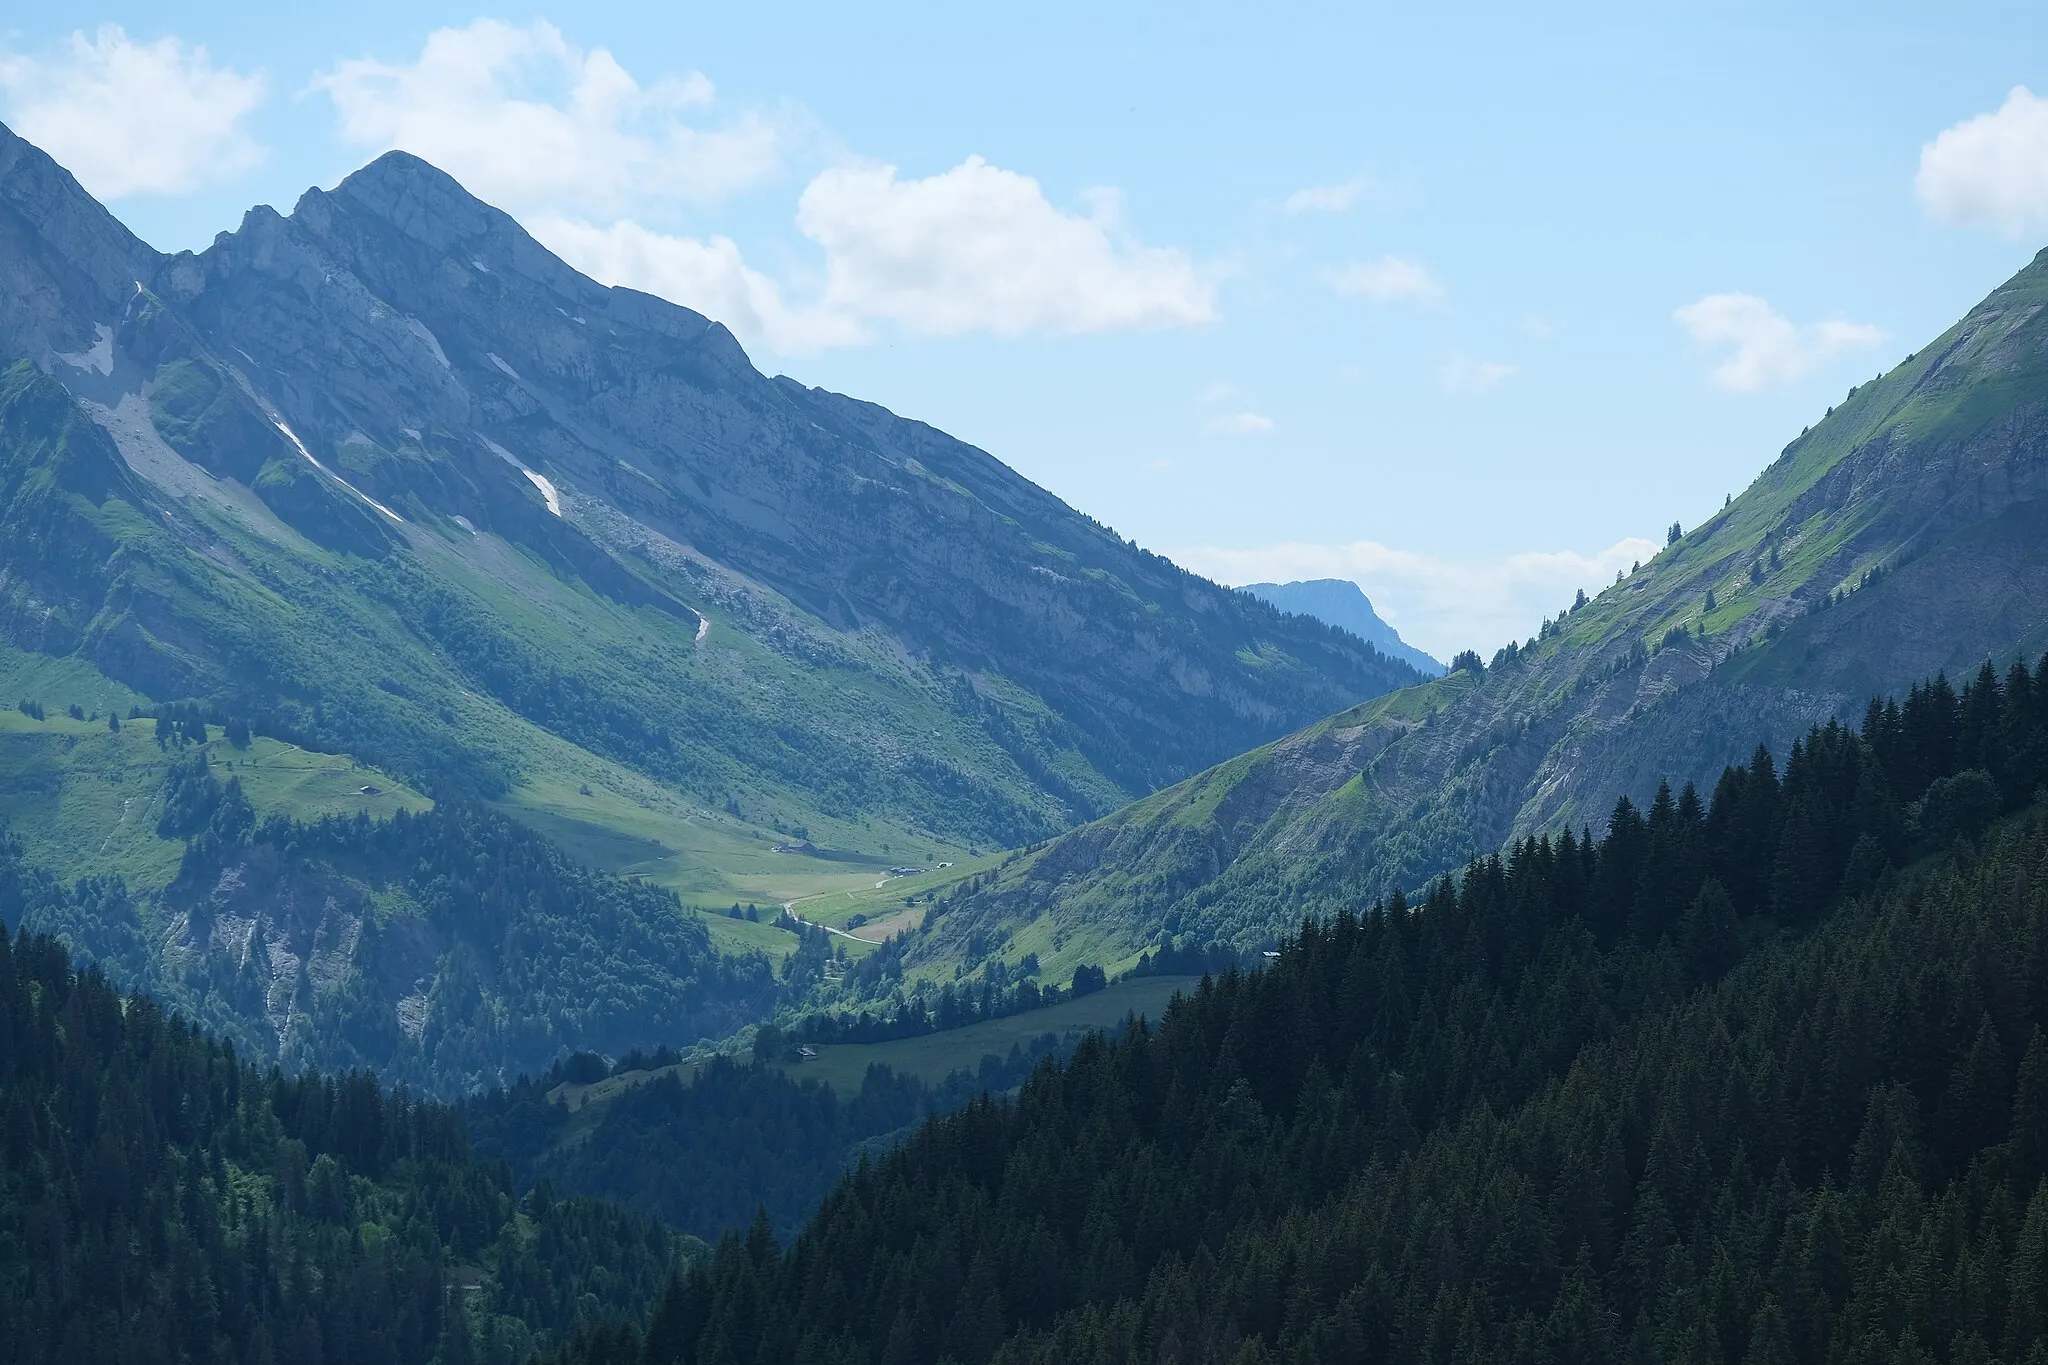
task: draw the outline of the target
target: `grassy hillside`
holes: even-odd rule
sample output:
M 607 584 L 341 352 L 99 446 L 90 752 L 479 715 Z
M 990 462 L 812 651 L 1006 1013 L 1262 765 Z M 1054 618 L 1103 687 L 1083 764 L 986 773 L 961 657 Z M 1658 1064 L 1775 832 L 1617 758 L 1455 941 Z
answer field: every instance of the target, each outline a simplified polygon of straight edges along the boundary
M 1046 1034 L 1065 1042 L 1090 1032 L 1115 1029 L 1132 1016 L 1159 1021 L 1173 996 L 1189 992 L 1200 978 L 1180 976 L 1153 976 L 1115 982 L 1099 991 L 1050 1006 L 956 1028 L 877 1043 L 819 1045 L 810 1059 L 776 1061 L 773 1066 L 795 1080 L 820 1080 L 848 1099 L 858 1094 L 869 1067 L 876 1064 L 934 1086 L 960 1071 L 973 1072 L 985 1056 L 1001 1056 Z M 608 1103 L 634 1087 L 670 1076 L 689 1080 L 709 1065 L 709 1061 L 678 1061 L 656 1068 L 624 1070 L 594 1081 L 562 1080 L 549 1089 L 547 1098 L 573 1112 Z
M 782 836 L 696 804 L 632 770 L 542 738 L 510 719 L 501 743 L 525 746 L 529 759 L 550 760 L 494 804 L 550 839 L 588 866 L 673 890 L 702 917 L 720 951 L 788 956 L 797 939 L 773 923 L 782 904 L 807 898 L 840 897 L 864 905 L 894 863 L 886 853 L 829 859 L 811 856 Z M 0 710 L 0 820 L 24 842 L 30 860 L 73 877 L 118 875 L 139 895 L 160 893 L 176 874 L 185 841 L 156 834 L 165 777 L 180 753 L 159 748 L 148 718 L 110 733 L 106 715 L 124 716 L 144 699 L 77 659 L 53 659 L 0 646 L 0 697 L 40 704 L 46 717 L 39 722 L 16 709 Z M 282 815 L 305 821 L 361 813 L 373 819 L 431 806 L 431 800 L 396 777 L 343 754 L 324 754 L 259 734 L 242 750 L 217 737 L 205 750 L 222 780 L 238 777 L 258 816 Z M 986 861 L 929 840 L 907 850 L 892 840 L 892 849 L 936 863 L 933 853 L 950 853 L 976 868 Z M 727 917 L 732 904 L 758 906 L 757 923 Z M 871 944 L 851 937 L 845 945 L 858 954 Z M 89 718 L 72 719 L 71 705 Z
M 1045 1034 L 1067 1042 L 1087 1033 L 1115 1029 L 1131 1016 L 1159 1021 L 1172 997 L 1192 991 L 1197 977 L 1146 977 L 1115 983 L 1093 994 L 1068 999 L 1050 1007 L 914 1037 L 870 1044 L 826 1044 L 815 1047 L 816 1058 L 782 1065 L 792 1077 L 821 1080 L 847 1098 L 858 1094 L 869 1067 L 878 1064 L 935 1086 L 957 1071 L 973 1071 L 985 1056 L 1001 1057 Z
M 2030 658 L 2048 639 L 2048 386 L 2048 261 L 2037 260 L 1945 334 L 1847 398 L 1786 448 L 1742 495 L 1619 582 L 1553 619 L 1484 666 L 1373 699 L 1162 791 L 1016 859 L 916 940 L 908 967 L 939 972 L 989 956 L 1010 963 L 1033 951 L 1054 972 L 1078 960 L 1120 962 L 1171 935 L 1255 949 L 1302 918 L 1409 888 L 1530 831 L 1600 824 L 1618 794 L 1644 801 L 1666 773 L 1705 780 L 1761 738 L 1780 749 L 1815 720 L 1859 715 L 1867 698 L 1945 669 L 1960 677 L 1986 659 Z
M 202 748 L 167 750 L 157 745 L 150 720 L 136 720 L 111 733 L 104 716 L 75 719 L 44 700 L 45 718 L 39 721 L 17 710 L 0 712 L 0 823 L 21 838 L 33 861 L 73 876 L 120 876 L 135 890 L 161 890 L 175 877 L 185 841 L 158 835 L 167 777 L 174 763 L 199 751 L 222 779 L 238 778 L 257 816 L 286 816 L 305 821 L 358 815 L 384 820 L 401 810 L 425 810 L 433 803 L 396 779 L 345 756 L 314 753 L 267 737 L 254 737 L 244 750 L 218 738 Z M 47 688 L 43 697 L 73 694 Z
M 10 791 L 9 799 L 35 808 L 22 824 L 33 840 L 0 829 L 0 926 L 59 936 L 125 987 L 147 990 L 234 1043 L 243 1055 L 298 1068 L 367 1069 L 443 1096 L 542 1071 L 559 1055 L 720 1038 L 787 1004 L 823 967 L 823 944 L 796 951 L 803 970 L 777 973 L 765 954 L 721 952 L 702 922 L 665 890 L 587 870 L 523 826 L 464 802 L 431 803 L 401 788 L 362 792 L 378 775 L 338 759 L 273 745 L 141 741 L 137 721 L 118 732 L 25 717 L 36 733 L 10 722 L 0 734 L 0 756 L 43 752 L 68 765 L 62 792 L 100 791 L 98 810 Z M 70 849 L 69 866 L 37 859 Z
M 169 500 L 124 467 L 119 453 L 47 380 L 16 370 L 7 413 L 18 464 L 15 512 L 35 504 L 72 523 L 74 540 L 103 540 L 115 558 L 63 572 L 62 563 L 19 542 L 11 548 L 25 578 L 48 577 L 64 634 L 35 642 L 60 654 L 0 646 L 9 700 L 40 699 L 47 713 L 75 704 L 91 714 L 198 694 L 300 747 L 373 756 L 422 785 L 494 797 L 507 812 L 532 815 L 604 868 L 647 874 L 705 904 L 782 900 L 860 881 L 843 861 L 810 856 L 805 847 L 851 847 L 873 865 L 964 849 L 865 806 L 841 789 L 848 748 L 809 754 L 777 737 L 810 699 L 829 703 L 816 729 L 846 733 L 859 724 L 835 699 L 851 695 L 858 713 L 892 715 L 902 706 L 861 694 L 862 677 L 815 680 L 733 630 L 708 632 L 701 648 L 686 631 L 681 655 L 659 653 L 671 614 L 628 607 L 553 574 L 530 554 L 485 535 L 424 536 L 419 547 L 441 575 L 429 588 L 415 575 L 329 553 L 190 464 L 179 466 L 195 493 Z M 665 696 L 673 727 L 666 748 L 652 743 L 635 707 L 661 715 Z M 55 796 L 69 769 L 45 764 L 20 778 Z M 458 631 L 473 654 L 442 652 L 431 631 Z M 76 873 L 99 868 L 68 845 L 49 849 Z M 747 705 L 705 682 L 722 676 L 746 681 Z M 161 880 L 162 860 L 135 870 L 140 885 Z M 106 790 L 73 797 L 95 811 Z M 904 724 L 927 728 L 912 707 Z M 296 813 L 324 814 L 316 801 Z

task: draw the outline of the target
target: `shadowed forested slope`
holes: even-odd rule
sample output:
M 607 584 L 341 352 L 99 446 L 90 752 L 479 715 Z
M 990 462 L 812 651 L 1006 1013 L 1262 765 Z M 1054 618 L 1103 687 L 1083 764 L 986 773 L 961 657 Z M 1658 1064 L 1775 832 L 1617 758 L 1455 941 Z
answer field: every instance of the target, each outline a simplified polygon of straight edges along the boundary
M 791 1235 L 811 1215 L 859 1150 L 884 1149 L 923 1117 L 955 1109 L 987 1090 L 1015 1087 L 1030 1074 L 1034 1062 L 1058 1050 L 1058 1038 L 1047 1033 L 1028 1052 L 1020 1045 L 933 1085 L 878 1063 L 869 1066 L 858 1091 L 843 1097 L 830 1085 L 801 1073 L 788 1074 L 762 1059 L 748 1065 L 720 1055 L 699 1066 L 676 1065 L 653 1074 L 632 1074 L 647 1061 L 631 1055 L 610 1070 L 627 1082 L 616 1094 L 571 1106 L 549 1092 L 573 1077 L 607 1074 L 599 1059 L 586 1055 L 567 1059 L 544 1078 L 474 1097 L 462 1109 L 478 1152 L 507 1160 L 521 1188 L 545 1180 L 557 1190 L 601 1197 L 663 1220 L 682 1232 L 712 1240 L 764 1212 L 779 1235 Z
M 1941 681 L 1870 711 L 1860 733 L 1834 724 L 1803 737 L 1780 770 L 1766 753 L 1724 775 L 1710 799 L 1665 790 L 1646 813 L 1621 802 L 1600 839 L 1534 838 L 1436 885 L 1420 907 L 1393 902 L 1305 927 L 1270 969 L 1208 982 L 1153 1030 L 1093 1045 L 1028 1082 L 1016 1103 L 986 1102 L 925 1126 L 901 1150 L 850 1175 L 786 1252 L 759 1227 L 674 1286 L 645 1329 L 587 1337 L 566 1358 L 580 1362 L 1181 1361 L 2038 1361 L 2048 1339 L 2048 812 L 2030 802 L 2048 772 L 2048 693 L 2024 667 L 1955 692 Z
M 416 1365 L 513 1365 L 563 1333 L 651 1303 L 684 1249 L 662 1226 L 592 1201 L 516 1200 L 506 1170 L 471 1158 L 458 1113 L 357 1075 L 292 1077 L 253 1068 L 145 998 L 122 999 L 97 973 L 75 970 L 59 942 L 26 934 L 0 938 L 0 1355 L 19 1365 L 66 1362 Z

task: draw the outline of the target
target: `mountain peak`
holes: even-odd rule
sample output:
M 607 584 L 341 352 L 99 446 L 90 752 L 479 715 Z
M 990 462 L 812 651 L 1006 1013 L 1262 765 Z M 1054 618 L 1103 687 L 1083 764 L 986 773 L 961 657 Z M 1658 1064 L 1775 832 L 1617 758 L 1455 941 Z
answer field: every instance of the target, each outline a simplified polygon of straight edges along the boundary
M 453 177 L 425 159 L 402 149 L 393 149 L 378 156 L 348 177 L 348 181 L 367 181 L 382 178 L 423 179 L 441 182 L 460 191 L 460 185 Z
M 525 234 L 508 214 L 485 203 L 467 190 L 451 175 L 412 153 L 396 150 L 387 152 L 342 180 L 333 191 L 308 190 L 294 210 L 294 218 L 317 212 L 330 197 L 384 220 L 404 233 L 438 250 L 453 250 L 459 246 L 494 237 Z
M 1446 672 L 1443 663 L 1404 642 L 1397 631 L 1378 616 L 1370 601 L 1358 584 L 1348 579 L 1316 579 L 1279 584 L 1265 583 L 1247 585 L 1240 590 L 1265 601 L 1284 612 L 1308 616 L 1356 635 L 1388 657 L 1406 662 L 1432 677 Z
M 579 272 L 550 251 L 509 214 L 479 199 L 448 173 L 412 153 L 391 150 L 345 178 L 332 191 L 310 190 L 297 203 L 291 219 L 352 268 L 381 282 L 398 260 L 420 260 L 413 248 L 401 248 L 390 233 L 435 257 L 447 257 L 465 269 L 533 283 L 552 296 L 544 301 L 548 309 L 601 310 L 614 322 L 707 346 L 728 366 L 752 368 L 742 348 L 724 327 L 686 307 L 627 288 L 604 286 Z

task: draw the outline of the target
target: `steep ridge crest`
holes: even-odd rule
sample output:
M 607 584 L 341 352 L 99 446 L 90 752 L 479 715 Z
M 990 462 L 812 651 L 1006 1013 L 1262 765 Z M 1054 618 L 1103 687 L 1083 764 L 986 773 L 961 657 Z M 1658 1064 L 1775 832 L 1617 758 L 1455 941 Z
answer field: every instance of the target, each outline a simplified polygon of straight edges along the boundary
M 1167 935 L 1222 939 L 1248 951 L 1308 915 L 1354 905 L 1421 883 L 1531 832 L 1600 824 L 1618 795 L 1646 801 L 1661 778 L 1706 780 L 1762 738 L 1781 751 L 1813 722 L 1858 718 L 1867 699 L 1944 670 L 1954 676 L 2038 650 L 2048 635 L 2048 259 L 2045 252 L 1926 348 L 1850 395 L 1787 447 L 1741 496 L 1591 601 L 1545 622 L 1536 637 L 1507 646 L 1490 664 L 1377 698 L 1172 787 L 1026 856 L 933 925 L 911 960 L 942 960 L 971 943 L 1063 942 L 1066 958 L 1123 960 Z

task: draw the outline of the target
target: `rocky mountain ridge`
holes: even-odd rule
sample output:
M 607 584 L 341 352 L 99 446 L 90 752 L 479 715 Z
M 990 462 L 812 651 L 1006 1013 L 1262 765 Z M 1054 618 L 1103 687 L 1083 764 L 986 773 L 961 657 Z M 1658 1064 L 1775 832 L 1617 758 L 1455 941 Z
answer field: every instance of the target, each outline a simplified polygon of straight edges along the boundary
M 2048 298 L 2046 252 L 1935 341 L 1850 396 L 1782 452 L 1743 495 L 1620 582 L 1499 653 L 1490 664 L 1364 703 L 1051 841 L 935 923 L 917 951 L 937 961 L 986 945 L 1063 943 L 1063 955 L 1120 960 L 1171 934 L 1258 946 L 1303 918 L 1417 887 L 1526 833 L 1602 825 L 1619 795 L 1646 803 L 1663 777 L 1707 781 L 1765 738 L 1782 760 L 1800 733 L 1830 718 L 1859 719 L 1870 696 L 2039 654 L 2048 641 Z
M 484 671 L 444 629 L 455 609 L 419 600 L 455 581 L 458 600 L 534 572 L 629 614 L 610 660 L 634 670 L 673 668 L 686 631 L 689 667 L 736 635 L 775 657 L 788 713 L 814 709 L 815 659 L 852 660 L 878 728 L 857 747 L 884 756 L 855 785 L 921 791 L 888 813 L 899 823 L 984 843 L 1029 836 L 1102 811 L 1235 750 L 1416 676 L 1348 636 L 1266 610 L 1127 543 L 978 450 L 877 407 L 758 373 L 725 327 L 661 299 L 588 281 L 426 162 L 395 152 L 284 214 L 259 207 L 205 251 L 161 257 L 131 235 L 40 152 L 0 129 L 0 354 L 29 360 L 82 406 L 179 531 L 239 570 L 264 557 L 340 556 L 343 575 L 382 577 L 411 641 L 378 667 L 399 697 L 441 690 L 401 669 L 459 673 L 461 686 L 552 730 L 561 723 Z M 317 706 L 332 738 L 407 772 L 453 774 L 486 793 L 520 766 L 516 754 L 449 763 L 471 740 L 363 694 L 322 706 L 324 663 L 293 660 L 294 677 L 249 677 L 218 631 L 163 603 L 131 652 L 97 652 L 107 584 L 70 583 L 73 601 L 16 602 L 16 612 L 69 618 L 92 661 L 148 695 L 217 696 L 307 727 Z M 713 800 L 748 798 L 731 749 L 648 764 L 628 733 L 602 753 Z M 548 655 L 577 610 L 544 625 L 493 615 L 490 632 Z M 785 761 L 775 794 L 754 779 L 755 799 L 801 807 L 802 763 Z M 822 744 L 845 737 L 844 716 L 795 716 Z M 966 785 L 979 795 L 945 828 L 943 792 Z M 678 735 L 686 716 L 647 714 L 645 727 Z M 854 794 L 828 804 L 853 819 L 871 799 Z M 611 690 L 593 661 L 578 692 Z M 64 647 L 56 635 L 17 634 L 30 648 Z M 528 599 L 561 590 L 520 582 Z

